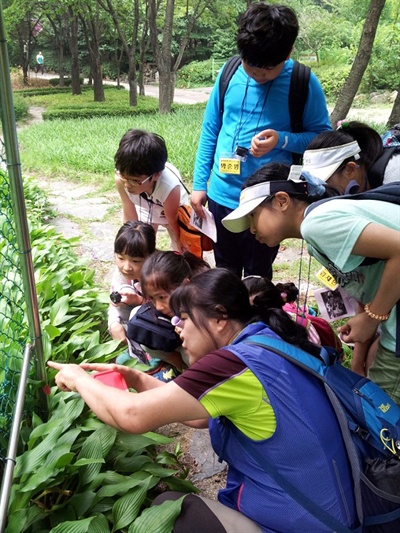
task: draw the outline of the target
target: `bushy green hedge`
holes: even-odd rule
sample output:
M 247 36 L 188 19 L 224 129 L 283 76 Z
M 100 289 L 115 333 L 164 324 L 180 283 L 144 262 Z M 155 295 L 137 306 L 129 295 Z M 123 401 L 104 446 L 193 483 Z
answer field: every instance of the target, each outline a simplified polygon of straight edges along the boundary
M 28 103 L 22 96 L 18 95 L 13 95 L 15 117 L 16 121 L 19 121 L 24 119 L 28 117 L 29 111 L 29 105 Z
M 71 94 L 71 87 L 50 87 L 48 88 L 29 88 L 17 90 L 14 90 L 14 94 L 17 94 L 23 97 L 28 97 L 48 95 L 55 94 L 67 93 Z M 93 91 L 93 88 L 89 86 L 84 86 L 80 88 L 82 92 Z
M 54 87 L 59 86 L 60 84 L 60 79 L 59 77 L 57 78 L 52 78 L 48 80 L 50 85 Z M 64 78 L 64 83 L 65 87 L 70 87 L 72 83 L 72 79 L 70 78 Z M 81 86 L 84 82 L 84 80 L 81 76 L 79 79 Z
M 117 117 L 124 117 L 141 115 L 146 114 L 154 114 L 158 113 L 158 107 L 153 108 L 153 107 L 146 108 L 132 107 L 123 108 L 116 106 L 85 108 L 60 108 L 48 110 L 43 113 L 43 120 L 55 120 L 60 119 L 64 120 L 73 119 L 88 119 L 98 117 L 110 116 Z
M 214 81 L 213 76 L 212 63 L 212 59 L 204 61 L 198 62 L 194 61 L 184 67 L 178 71 L 177 82 L 177 86 L 182 87 L 189 87 L 213 85 Z

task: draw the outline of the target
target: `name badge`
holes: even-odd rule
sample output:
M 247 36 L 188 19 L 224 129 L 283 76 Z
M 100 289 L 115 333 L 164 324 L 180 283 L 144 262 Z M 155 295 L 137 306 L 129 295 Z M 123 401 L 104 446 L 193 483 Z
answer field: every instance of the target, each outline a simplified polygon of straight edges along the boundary
M 219 171 L 222 173 L 239 175 L 241 171 L 241 161 L 236 154 L 225 154 L 220 157 L 219 162 Z
M 325 268 L 320 269 L 316 274 L 316 277 L 327 287 L 332 290 L 335 290 L 339 286 L 336 280 L 332 274 Z

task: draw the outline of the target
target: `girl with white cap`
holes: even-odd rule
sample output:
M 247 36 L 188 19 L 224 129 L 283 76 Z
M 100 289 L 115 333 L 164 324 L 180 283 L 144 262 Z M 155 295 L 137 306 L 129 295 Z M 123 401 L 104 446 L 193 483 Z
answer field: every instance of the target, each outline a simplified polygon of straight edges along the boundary
M 400 206 L 392 203 L 374 200 L 346 199 L 335 198 L 328 202 L 322 203 L 307 213 L 308 205 L 326 196 L 329 192 L 325 184 L 304 171 L 299 180 L 290 179 L 288 166 L 278 164 L 268 164 L 261 168 L 248 179 L 241 194 L 239 207 L 222 221 L 229 231 L 238 232 L 250 227 L 257 240 L 270 246 L 276 245 L 287 238 L 304 238 L 308 245 L 308 252 L 331 272 L 339 284 L 363 305 L 362 312 L 349 319 L 347 323 L 339 328 L 344 342 L 367 342 L 374 338 L 379 324 L 381 328 L 380 341 L 375 360 L 369 371 L 369 377 L 383 388 L 396 402 L 400 404 L 400 357 L 396 357 L 396 305 L 400 298 Z M 373 264 L 365 259 L 376 258 Z
M 325 131 L 316 136 L 309 144 L 303 156 L 303 170 L 326 182 L 343 194 L 352 193 L 375 188 L 383 184 L 400 181 L 400 150 L 395 148 L 384 149 L 381 137 L 376 131 L 367 125 L 356 121 L 340 121 L 340 127 L 335 131 Z

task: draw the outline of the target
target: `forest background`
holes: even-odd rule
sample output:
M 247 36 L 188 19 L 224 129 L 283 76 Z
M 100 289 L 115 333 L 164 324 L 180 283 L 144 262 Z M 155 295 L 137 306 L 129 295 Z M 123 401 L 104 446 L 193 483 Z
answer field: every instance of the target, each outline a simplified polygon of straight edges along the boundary
M 138 94 L 143 96 L 145 83 L 157 80 L 159 84 L 159 111 L 164 114 L 171 111 L 175 86 L 192 87 L 202 85 L 212 85 L 218 70 L 225 60 L 236 52 L 235 36 L 239 18 L 251 1 L 245 0 L 114 0 L 3 0 L 5 22 L 9 38 L 10 65 L 21 66 L 25 83 L 28 83 L 29 69 L 34 67 L 36 54 L 41 50 L 45 58 L 45 69 L 59 73 L 59 85 L 71 84 L 72 94 L 80 94 L 82 77 L 88 78 L 93 85 L 95 102 L 105 101 L 103 78 L 127 81 L 130 89 L 127 97 L 131 106 L 136 106 Z M 346 115 L 358 92 L 358 105 L 365 105 L 369 100 L 364 95 L 385 91 L 392 93 L 399 88 L 400 41 L 400 3 L 395 0 L 288 0 L 284 3 L 293 8 L 298 15 L 301 30 L 292 56 L 311 66 L 323 85 L 328 101 L 336 104 L 332 116 L 332 123 Z M 399 96 L 395 103 L 390 123 L 399 121 Z

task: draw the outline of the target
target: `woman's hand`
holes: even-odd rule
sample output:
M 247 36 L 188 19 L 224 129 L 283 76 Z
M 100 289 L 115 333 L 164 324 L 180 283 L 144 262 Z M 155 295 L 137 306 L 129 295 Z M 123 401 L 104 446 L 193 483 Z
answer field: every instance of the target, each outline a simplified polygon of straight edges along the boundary
M 356 315 L 348 320 L 348 321 L 345 325 L 341 326 L 337 329 L 345 343 L 352 343 L 359 342 L 363 343 L 375 338 L 376 331 L 380 322 L 370 317 L 364 312 Z
M 59 389 L 66 392 L 71 391 L 77 392 L 77 382 L 87 379 L 93 379 L 80 365 L 72 364 L 64 364 L 51 361 L 48 361 L 48 366 L 57 370 L 58 372 L 55 378 L 55 382 Z

